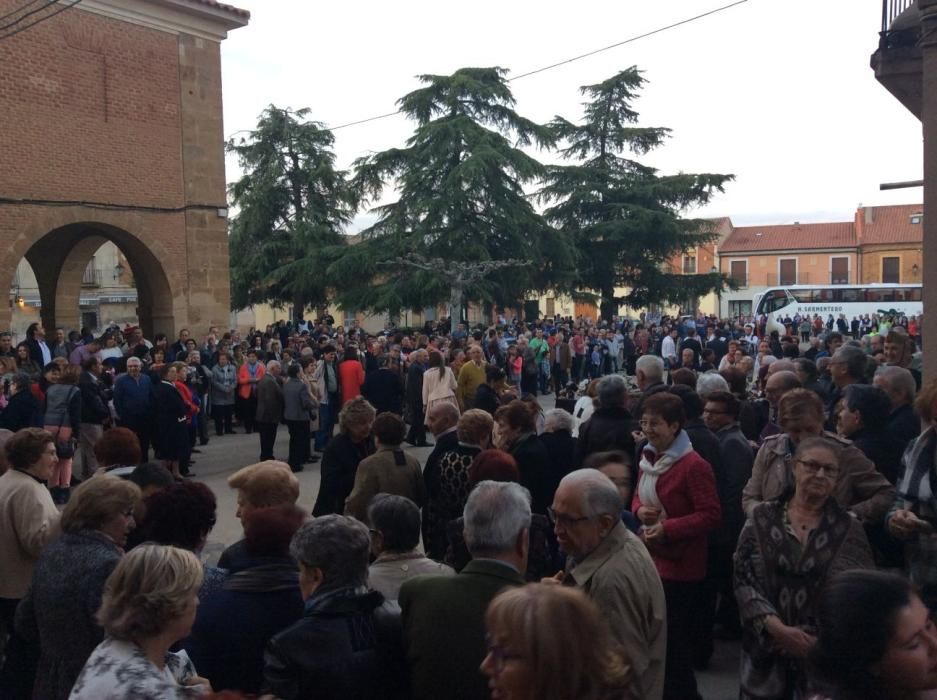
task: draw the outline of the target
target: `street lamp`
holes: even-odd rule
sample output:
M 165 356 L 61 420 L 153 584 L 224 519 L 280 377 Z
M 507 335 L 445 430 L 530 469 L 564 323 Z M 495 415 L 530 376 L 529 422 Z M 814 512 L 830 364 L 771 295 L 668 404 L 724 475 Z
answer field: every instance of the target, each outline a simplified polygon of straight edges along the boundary
M 119 281 L 121 277 L 125 270 L 125 268 L 119 260 L 118 261 L 114 268 L 113 273 L 113 277 L 114 281 Z

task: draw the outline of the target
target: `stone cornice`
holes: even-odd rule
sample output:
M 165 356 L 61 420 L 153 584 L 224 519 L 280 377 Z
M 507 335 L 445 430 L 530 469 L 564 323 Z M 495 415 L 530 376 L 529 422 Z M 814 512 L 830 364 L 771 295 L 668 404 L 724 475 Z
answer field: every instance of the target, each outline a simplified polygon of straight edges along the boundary
M 83 0 L 77 9 L 174 34 L 186 34 L 201 38 L 219 42 L 226 38 L 228 31 L 245 26 L 248 22 L 248 17 L 234 12 L 228 9 L 195 0 Z

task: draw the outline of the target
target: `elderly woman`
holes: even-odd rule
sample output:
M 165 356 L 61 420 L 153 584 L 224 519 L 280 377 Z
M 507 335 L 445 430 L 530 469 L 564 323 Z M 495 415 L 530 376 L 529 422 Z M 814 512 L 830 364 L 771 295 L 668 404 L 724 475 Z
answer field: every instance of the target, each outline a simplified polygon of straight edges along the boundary
M 683 401 L 673 394 L 661 392 L 647 397 L 643 400 L 640 426 L 647 440 L 640 459 L 640 476 L 631 509 L 642 524 L 641 536 L 651 554 L 663 584 L 667 606 L 667 645 L 665 697 L 680 698 L 697 698 L 698 694 L 690 659 L 690 641 L 688 631 L 703 599 L 708 547 L 707 536 L 720 525 L 721 511 L 712 468 L 694 449 L 684 428 L 686 417 Z
M 799 696 L 805 690 L 804 659 L 815 640 L 817 596 L 830 578 L 839 572 L 857 568 L 873 568 L 872 554 L 861 523 L 846 512 L 835 497 L 835 488 L 842 471 L 841 444 L 822 437 L 806 437 L 799 441 L 792 460 L 793 481 L 790 489 L 778 498 L 756 505 L 740 536 L 735 558 L 735 592 L 743 625 L 743 643 L 741 669 L 741 697 L 783 700 Z
M 42 553 L 35 568 L 30 589 L 17 609 L 15 623 L 18 634 L 39 644 L 40 656 L 35 686 L 35 697 L 51 700 L 66 699 L 86 660 L 104 635 L 93 615 L 100 604 L 105 581 L 123 555 L 128 536 L 135 525 L 133 513 L 140 496 L 140 490 L 135 484 L 111 475 L 103 474 L 87 480 L 76 489 L 63 512 L 61 522 L 62 536 L 53 541 Z
M 160 371 L 160 381 L 154 385 L 154 403 L 156 407 L 155 428 L 155 448 L 156 457 L 163 461 L 164 465 L 176 478 L 181 478 L 180 468 L 184 465 L 187 470 L 190 448 L 187 424 L 187 414 L 186 405 L 181 394 L 176 388 L 177 368 L 175 364 L 164 364 Z
M 202 568 L 197 558 L 190 551 L 147 543 L 133 550 L 116 567 L 107 580 L 97 618 L 106 635 L 83 665 L 68 700 L 191 700 L 211 691 L 210 682 L 197 676 L 193 664 L 184 656 L 170 652 L 170 647 L 189 634 L 198 604 L 197 592 L 202 582 Z
M 22 372 L 13 375 L 10 387 L 10 394 L 7 405 L 0 412 L 0 428 L 6 429 L 15 432 L 23 428 L 34 427 L 37 421 L 39 409 L 39 402 L 31 390 L 32 381 L 28 375 Z
M 216 364 L 212 367 L 211 374 L 210 403 L 217 436 L 225 434 L 233 434 L 233 419 L 235 400 L 235 394 L 237 387 L 237 369 L 231 362 L 230 355 L 226 351 L 219 350 Z
M 809 654 L 811 685 L 822 690 L 815 700 L 887 700 L 891 698 L 905 698 L 909 700 L 931 700 L 937 696 L 937 634 L 929 611 L 906 578 L 887 572 L 856 570 L 838 574 L 825 589 L 817 606 L 818 637 Z
M 778 401 L 778 422 L 783 433 L 766 439 L 756 454 L 751 477 L 743 490 L 742 505 L 749 516 L 760 502 L 779 499 L 793 482 L 793 468 L 791 456 L 802 438 L 824 436 L 840 444 L 840 470 L 834 488 L 834 496 L 840 505 L 856 516 L 859 521 L 874 526 L 880 523 L 894 500 L 895 489 L 859 449 L 823 431 L 824 415 L 822 402 L 815 392 L 805 389 L 792 389 Z
M 492 697 L 508 700 L 604 700 L 638 699 L 627 693 L 631 674 L 625 653 L 613 639 L 603 615 L 593 602 L 578 589 L 539 583 L 517 588 L 509 588 L 493 599 L 486 612 L 485 623 L 488 633 L 488 652 L 480 668 L 488 678 Z
M 546 509 L 552 502 L 555 486 L 548 467 L 551 463 L 551 458 L 537 434 L 536 427 L 537 415 L 529 404 L 520 400 L 513 400 L 508 404 L 500 407 L 494 417 L 497 427 L 498 440 L 497 446 L 509 452 L 516 459 L 521 475 L 521 484 L 531 492 L 531 506 L 534 513 L 546 514 Z
M 450 521 L 461 516 L 469 490 L 469 469 L 475 457 L 490 446 L 493 423 L 492 417 L 483 409 L 469 409 L 459 419 L 457 426 L 458 443 L 452 449 L 444 451 L 432 464 L 428 463 L 423 475 L 427 494 L 426 514 L 427 520 L 424 530 L 424 547 L 431 558 L 441 559 L 446 549 L 446 527 Z
M 406 497 L 422 506 L 426 501 L 426 489 L 419 460 L 400 449 L 407 429 L 402 420 L 397 414 L 384 413 L 377 416 L 372 427 L 377 447 L 376 453 L 362 460 L 358 466 L 352 491 L 345 502 L 345 513 L 362 521 L 366 521 L 367 507 L 373 497 L 379 493 L 395 494 Z
M 138 436 L 131 429 L 120 427 L 116 427 L 105 431 L 95 444 L 94 451 L 99 467 L 98 473 L 109 473 L 126 479 L 141 461 L 141 449 Z
M 935 455 L 937 451 L 937 380 L 933 380 L 924 386 L 915 404 L 915 411 L 925 425 L 925 429 L 916 440 L 909 445 L 902 458 L 903 472 L 897 483 L 897 497 L 886 518 L 886 527 L 892 535 L 906 542 L 906 567 L 914 584 L 919 587 L 923 600 L 932 610 L 937 608 L 937 571 L 934 564 L 934 552 L 937 545 L 937 498 L 934 493 L 933 478 Z
M 11 468 L 0 476 L 0 559 L 3 563 L 3 573 L 0 577 L 0 635 L 13 632 L 14 611 L 27 590 L 38 558 L 50 539 L 58 531 L 59 513 L 44 483 L 50 478 L 57 460 L 53 435 L 37 428 L 26 428 L 9 437 L 3 445 L 6 460 Z M 37 660 L 35 650 L 24 640 L 13 635 L 7 646 L 5 667 L 0 679 L 0 684 L 28 697 Z
M 420 510 L 412 500 L 401 496 L 381 493 L 371 499 L 367 515 L 370 528 L 372 553 L 376 558 L 369 568 L 369 586 L 383 594 L 386 600 L 397 600 L 400 588 L 404 581 L 414 576 L 423 574 L 452 575 L 454 569 L 429 558 L 418 548 L 420 535 Z
M 358 520 L 338 515 L 325 515 L 306 522 L 294 537 L 289 551 L 299 563 L 299 583 L 305 603 L 305 612 L 301 620 L 272 638 L 265 654 L 263 690 L 285 700 L 297 700 L 314 696 L 322 700 L 345 700 L 349 698 L 375 698 L 391 696 L 403 669 L 402 652 L 395 641 L 399 622 L 388 608 L 383 607 L 384 597 L 376 591 L 366 589 L 370 543 L 368 528 Z
M 320 487 L 313 511 L 314 516 L 344 512 L 345 503 L 354 486 L 358 466 L 361 461 L 376 452 L 371 432 L 376 413 L 372 405 L 360 396 L 348 402 L 342 409 L 339 415 L 340 434 L 330 440 L 323 454 Z
M 296 505 L 291 503 L 252 510 L 244 519 L 244 557 L 236 562 L 220 589 L 210 595 L 202 597 L 191 636 L 184 642 L 184 647 L 201 674 L 210 679 L 216 690 L 232 689 L 245 693 L 259 694 L 263 681 L 263 652 L 270 638 L 303 617 L 303 605 L 296 564 L 288 552 L 291 539 L 309 515 Z
M 183 481 L 150 495 L 144 502 L 144 517 L 133 536 L 134 543 L 150 542 L 187 549 L 199 556 L 216 521 L 216 499 L 210 488 L 201 482 Z M 205 566 L 204 580 L 199 594 L 200 599 L 219 589 L 225 580 L 226 572 L 218 567 Z

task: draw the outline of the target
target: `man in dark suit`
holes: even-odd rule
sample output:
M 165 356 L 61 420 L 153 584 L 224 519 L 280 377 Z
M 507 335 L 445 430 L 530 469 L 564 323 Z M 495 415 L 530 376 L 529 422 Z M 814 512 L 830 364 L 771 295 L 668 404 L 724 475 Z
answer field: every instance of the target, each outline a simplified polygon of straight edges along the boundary
M 423 410 L 422 388 L 423 384 L 423 375 L 427 369 L 428 355 L 426 349 L 420 349 L 410 354 L 410 365 L 407 373 L 405 395 L 405 417 L 410 427 L 405 441 L 416 446 L 426 446 L 426 432 L 424 423 L 425 417 Z
M 257 384 L 257 399 L 256 420 L 255 424 L 260 435 L 260 456 L 259 461 L 274 460 L 274 446 L 279 425 L 283 418 L 284 402 L 284 396 L 280 378 L 281 366 L 277 360 L 270 360 L 266 366 L 266 372 Z
M 517 483 L 485 482 L 477 485 L 468 498 L 464 512 L 464 532 L 466 544 L 473 558 L 462 571 L 454 576 L 419 576 L 406 581 L 400 589 L 399 602 L 401 607 L 405 650 L 411 673 L 411 697 L 415 700 L 485 700 L 488 696 L 486 681 L 478 669 L 486 653 L 484 615 L 490 601 L 504 588 L 523 585 L 528 553 L 528 534 L 531 518 L 529 493 Z
M 45 341 L 45 330 L 42 324 L 34 322 L 29 325 L 26 332 L 26 343 L 29 350 L 30 358 L 41 368 L 48 364 L 52 359 L 51 351 Z

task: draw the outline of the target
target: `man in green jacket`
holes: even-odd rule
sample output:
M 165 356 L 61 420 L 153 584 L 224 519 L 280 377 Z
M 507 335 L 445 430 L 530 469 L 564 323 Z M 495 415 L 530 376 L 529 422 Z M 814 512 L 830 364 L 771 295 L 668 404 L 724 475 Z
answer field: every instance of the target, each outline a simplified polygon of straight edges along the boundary
M 483 481 L 472 490 L 464 510 L 464 533 L 466 544 L 474 559 L 456 576 L 419 576 L 404 582 L 399 594 L 406 656 L 410 666 L 412 699 L 417 700 L 484 700 L 488 699 L 487 682 L 478 668 L 486 654 L 484 615 L 490 601 L 504 588 L 523 585 L 527 562 L 531 516 L 529 492 L 519 484 Z

